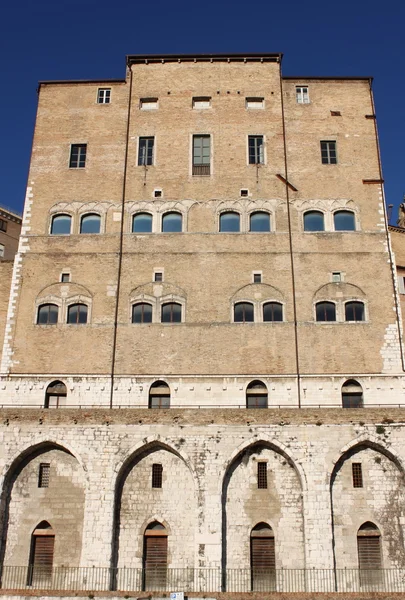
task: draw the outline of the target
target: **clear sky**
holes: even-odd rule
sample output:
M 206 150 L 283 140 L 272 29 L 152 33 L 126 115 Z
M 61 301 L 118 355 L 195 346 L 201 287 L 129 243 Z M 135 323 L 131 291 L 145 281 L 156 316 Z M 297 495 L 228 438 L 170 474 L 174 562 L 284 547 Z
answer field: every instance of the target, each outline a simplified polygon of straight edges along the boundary
M 0 12 L 0 60 L 2 84 L 0 98 L 0 203 L 21 211 L 23 206 L 37 100 L 36 89 L 38 80 L 67 79 L 125 78 L 125 54 L 188 53 L 213 53 L 284 52 L 283 75 L 325 75 L 374 76 L 374 90 L 382 154 L 387 203 L 395 205 L 392 221 L 396 220 L 396 211 L 405 191 L 405 0 L 342 0 L 335 2 L 316 0 L 255 0 L 207 0 L 196 2 L 181 0 L 15 0 L 6 2 Z

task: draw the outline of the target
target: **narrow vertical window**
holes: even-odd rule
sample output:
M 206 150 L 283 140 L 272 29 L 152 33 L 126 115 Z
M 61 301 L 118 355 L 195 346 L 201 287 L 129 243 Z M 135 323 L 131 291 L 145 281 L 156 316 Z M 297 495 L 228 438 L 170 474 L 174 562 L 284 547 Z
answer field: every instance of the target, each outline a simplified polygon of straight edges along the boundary
M 308 87 L 306 86 L 296 86 L 296 99 L 297 103 L 304 104 L 310 103 L 309 102 L 309 96 Z
M 264 139 L 262 135 L 252 135 L 248 137 L 249 160 L 249 164 L 264 164 Z
M 0 219 L 0 231 L 6 232 L 7 230 L 7 221 L 3 220 L 5 219 Z
M 361 463 L 352 463 L 352 473 L 353 487 L 356 488 L 362 488 L 363 486 L 362 466 Z
M 257 465 L 257 485 L 258 489 L 267 489 L 268 485 L 267 478 L 267 462 L 258 462 Z
M 210 135 L 193 135 L 193 161 L 192 172 L 193 176 L 210 176 L 210 156 L 211 152 L 210 145 Z
M 337 160 L 336 141 L 321 141 L 321 156 L 322 164 L 337 164 Z
M 84 168 L 86 162 L 87 144 L 72 144 L 71 147 L 69 167 L 72 168 Z
M 50 475 L 50 464 L 48 463 L 42 463 L 39 465 L 38 486 L 40 488 L 47 488 L 49 487 Z
M 138 166 L 149 166 L 154 164 L 154 137 L 140 137 L 139 139 L 138 162 Z
M 97 103 L 100 104 L 108 104 L 110 103 L 111 95 L 111 88 L 99 88 L 98 90 L 97 99 Z
M 67 391 L 66 385 L 60 381 L 55 381 L 48 385 L 46 392 L 45 399 L 45 408 L 57 408 L 62 405 L 66 405 Z
M 342 387 L 342 408 L 363 408 L 363 394 L 362 387 L 357 381 L 353 380 L 347 380 Z
M 162 464 L 153 464 L 152 467 L 152 488 L 162 488 L 162 478 L 163 468 Z

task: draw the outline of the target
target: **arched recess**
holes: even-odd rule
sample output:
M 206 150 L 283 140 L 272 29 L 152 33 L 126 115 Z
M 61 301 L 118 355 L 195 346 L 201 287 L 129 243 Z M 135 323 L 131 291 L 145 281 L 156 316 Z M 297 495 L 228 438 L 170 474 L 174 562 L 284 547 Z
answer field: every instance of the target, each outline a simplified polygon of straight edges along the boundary
M 169 530 L 166 523 L 170 525 L 170 534 L 168 538 L 168 568 L 183 568 L 195 565 L 195 534 L 197 526 L 197 492 L 196 479 L 188 463 L 176 449 L 160 440 L 152 440 L 133 451 L 124 462 L 118 472 L 115 485 L 114 518 L 111 563 L 113 574 L 116 567 L 124 567 L 141 569 L 143 565 L 144 539 L 145 529 L 150 522 L 157 521 L 163 524 Z M 162 479 L 160 487 L 152 486 L 153 464 L 161 465 Z M 118 585 L 114 579 L 111 583 L 112 590 Z M 119 582 L 120 589 L 126 582 Z M 182 511 L 179 506 L 188 507 Z
M 336 568 L 358 568 L 357 532 L 365 522 L 374 522 L 382 534 L 382 563 L 385 568 L 405 568 L 405 552 L 403 542 L 403 531 L 401 523 L 405 516 L 405 489 L 404 482 L 405 472 L 401 461 L 396 455 L 377 441 L 364 438 L 355 441 L 345 447 L 335 464 L 330 479 L 331 514 L 334 561 Z
M 79 566 L 81 557 L 86 483 L 86 476 L 82 464 L 71 451 L 62 445 L 52 441 L 45 440 L 27 448 L 15 457 L 5 474 L 0 502 L 1 530 L 0 565 L 28 565 L 31 551 L 32 533 L 42 521 L 52 523 L 52 528 L 59 537 L 60 542 L 55 548 L 53 566 Z M 41 481 L 41 472 L 46 469 L 46 486 Z
M 276 560 L 276 567 L 304 568 L 305 564 L 302 473 L 285 450 L 270 441 L 260 439 L 242 447 L 227 465 L 222 482 L 222 570 L 223 576 L 222 589 L 232 593 L 233 580 L 226 581 L 226 569 L 245 569 L 248 574 L 250 567 L 250 532 L 259 522 L 271 523 L 277 545 L 275 550 Z M 259 485 L 260 467 L 265 462 L 267 466 L 266 486 Z M 290 563 L 293 555 L 295 559 L 294 564 Z

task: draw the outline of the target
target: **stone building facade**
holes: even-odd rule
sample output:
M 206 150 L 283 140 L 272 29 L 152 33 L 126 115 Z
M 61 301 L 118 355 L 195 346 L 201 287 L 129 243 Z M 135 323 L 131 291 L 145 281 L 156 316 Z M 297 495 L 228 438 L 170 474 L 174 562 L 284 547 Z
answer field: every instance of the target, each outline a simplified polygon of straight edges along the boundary
M 41 82 L 32 156 L 19 249 L 12 274 L 1 365 L 0 395 L 4 414 L 2 429 L 2 563 L 9 568 L 35 564 L 36 548 L 44 547 L 54 567 L 112 567 L 115 574 L 108 586 L 124 590 L 154 588 L 144 577 L 154 551 L 169 569 L 215 569 L 216 583 L 186 584 L 197 591 L 258 591 L 280 587 L 261 572 L 259 556 L 269 556 L 265 571 L 323 569 L 329 573 L 368 566 L 397 570 L 405 568 L 403 489 L 403 397 L 405 385 L 401 317 L 395 262 L 387 225 L 373 100 L 370 78 L 300 78 L 281 75 L 281 54 L 260 55 L 128 56 L 126 80 Z M 346 582 L 348 590 L 357 591 L 359 578 Z

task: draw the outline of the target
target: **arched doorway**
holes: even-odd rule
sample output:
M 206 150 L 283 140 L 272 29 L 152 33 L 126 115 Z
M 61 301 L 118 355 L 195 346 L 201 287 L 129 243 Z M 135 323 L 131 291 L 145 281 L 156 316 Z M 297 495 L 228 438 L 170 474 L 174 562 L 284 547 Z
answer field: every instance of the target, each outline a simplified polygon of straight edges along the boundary
M 52 579 L 52 575 L 54 558 L 55 533 L 48 521 L 43 521 L 37 525 L 32 534 L 30 554 L 29 562 L 28 585 L 36 585 L 48 582 Z
M 250 539 L 251 575 L 251 591 L 275 591 L 276 587 L 275 554 L 275 545 L 274 532 L 269 524 L 261 522 L 251 530 Z
M 168 557 L 168 533 L 165 527 L 160 523 L 155 521 L 147 526 L 144 535 L 143 562 L 143 590 L 165 590 L 166 588 Z

